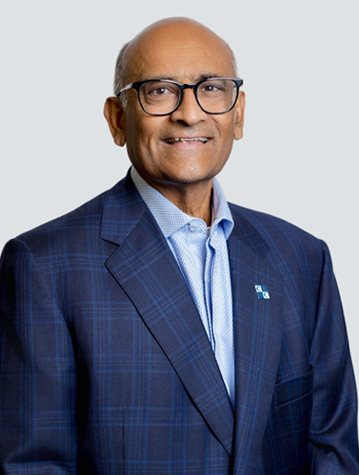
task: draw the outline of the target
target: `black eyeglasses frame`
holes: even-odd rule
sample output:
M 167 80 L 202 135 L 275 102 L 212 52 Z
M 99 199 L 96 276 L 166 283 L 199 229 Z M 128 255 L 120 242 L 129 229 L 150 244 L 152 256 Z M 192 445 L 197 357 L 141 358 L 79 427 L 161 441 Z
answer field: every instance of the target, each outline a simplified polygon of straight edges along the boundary
M 144 112 L 152 116 L 165 116 L 173 114 L 180 106 L 182 102 L 185 89 L 193 89 L 194 95 L 197 103 L 203 112 L 213 115 L 220 115 L 228 112 L 233 109 L 237 101 L 239 93 L 239 88 L 243 83 L 243 79 L 239 78 L 217 77 L 209 77 L 211 78 L 206 78 L 200 81 L 195 84 L 181 84 L 175 81 L 167 79 L 149 79 L 147 80 L 134 82 L 129 84 L 120 90 L 116 92 L 116 97 L 119 98 L 121 94 L 133 88 L 136 89 L 139 103 Z M 141 101 L 140 96 L 140 89 L 143 84 L 154 81 L 163 82 L 168 82 L 174 84 L 178 86 L 180 90 L 180 94 L 177 106 L 169 113 L 161 114 L 154 114 L 147 111 L 144 107 Z M 221 79 L 225 79 L 233 81 L 236 85 L 236 97 L 234 101 L 232 106 L 228 110 L 221 112 L 210 112 L 204 109 L 201 105 L 198 99 L 197 94 L 197 90 L 200 85 L 207 81 L 215 80 L 219 80 Z

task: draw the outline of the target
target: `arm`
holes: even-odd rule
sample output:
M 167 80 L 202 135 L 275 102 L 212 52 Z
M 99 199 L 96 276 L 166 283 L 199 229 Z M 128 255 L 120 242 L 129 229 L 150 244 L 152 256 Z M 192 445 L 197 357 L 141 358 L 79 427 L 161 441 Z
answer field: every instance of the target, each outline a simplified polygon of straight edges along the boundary
M 17 239 L 6 244 L 0 263 L 0 412 L 0 472 L 8 474 L 33 474 L 60 475 L 76 473 L 77 436 L 76 420 L 76 370 L 73 349 L 69 330 L 55 295 L 55 284 L 50 275 L 45 275 L 26 245 Z
M 313 405 L 308 451 L 308 465 L 304 473 L 327 475 L 359 474 L 357 427 L 357 400 L 355 384 L 342 308 L 340 298 L 333 271 L 328 247 L 323 242 L 323 266 L 317 306 L 317 315 L 311 349 L 312 361 L 315 370 L 314 375 L 314 382 Z

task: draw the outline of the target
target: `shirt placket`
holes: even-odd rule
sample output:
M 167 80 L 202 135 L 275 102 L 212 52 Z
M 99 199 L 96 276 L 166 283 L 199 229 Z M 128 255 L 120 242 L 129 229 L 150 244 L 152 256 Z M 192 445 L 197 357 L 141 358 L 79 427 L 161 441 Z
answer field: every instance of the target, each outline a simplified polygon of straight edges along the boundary
M 211 246 L 210 242 L 210 238 L 208 238 L 205 243 L 206 253 L 206 257 L 204 275 L 205 304 L 206 309 L 206 313 L 208 325 L 208 336 L 211 343 L 212 348 L 215 354 L 216 343 L 213 328 L 213 322 L 212 301 L 213 269 L 215 249 Z

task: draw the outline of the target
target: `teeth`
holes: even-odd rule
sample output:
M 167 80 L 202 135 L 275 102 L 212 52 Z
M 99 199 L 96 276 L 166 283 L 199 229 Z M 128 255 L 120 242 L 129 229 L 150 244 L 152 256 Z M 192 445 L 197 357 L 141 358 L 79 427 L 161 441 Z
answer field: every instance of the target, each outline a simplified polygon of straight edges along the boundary
M 202 137 L 197 137 L 195 138 L 176 138 L 165 140 L 168 142 L 166 143 L 184 142 L 199 142 L 206 143 L 208 140 L 208 138 Z

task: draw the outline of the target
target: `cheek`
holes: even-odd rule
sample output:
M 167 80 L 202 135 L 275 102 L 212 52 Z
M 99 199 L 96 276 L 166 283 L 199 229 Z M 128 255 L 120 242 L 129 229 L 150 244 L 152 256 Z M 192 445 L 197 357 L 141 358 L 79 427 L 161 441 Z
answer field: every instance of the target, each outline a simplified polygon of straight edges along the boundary
M 156 117 L 149 116 L 143 112 L 141 114 L 137 114 L 131 122 L 131 126 L 130 131 L 132 141 L 136 141 L 143 147 L 149 148 L 156 140 L 156 138 L 161 127 L 161 125 Z
M 234 136 L 234 121 L 229 119 L 226 123 L 222 124 L 219 128 L 223 146 L 224 147 L 226 151 L 231 150 L 233 144 Z
M 130 160 L 137 169 L 145 169 L 154 173 L 156 169 L 156 164 L 158 160 L 158 153 L 156 153 L 156 140 L 155 135 L 156 131 L 152 131 L 141 122 L 137 120 L 137 123 L 132 123 L 132 127 L 128 130 L 127 151 Z
M 146 137 L 145 130 L 141 123 L 141 121 L 136 118 L 130 120 L 128 126 L 126 130 L 126 138 L 128 147 L 129 155 L 131 153 L 138 152 L 143 146 L 146 141 Z

